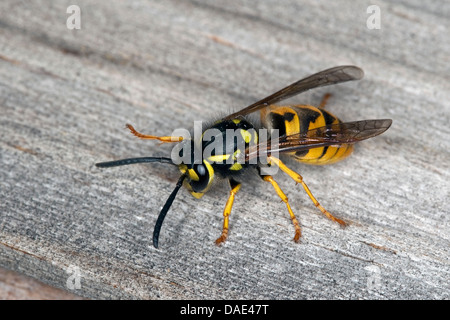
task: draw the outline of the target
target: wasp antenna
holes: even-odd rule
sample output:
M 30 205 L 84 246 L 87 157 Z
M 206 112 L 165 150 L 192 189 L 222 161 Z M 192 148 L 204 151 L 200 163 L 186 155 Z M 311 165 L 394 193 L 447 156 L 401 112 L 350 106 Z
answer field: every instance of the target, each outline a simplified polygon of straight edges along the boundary
M 164 220 L 166 215 L 172 204 L 178 192 L 181 187 L 183 182 L 186 177 L 186 174 L 183 174 L 178 181 L 175 188 L 170 195 L 160 213 L 156 222 L 153 234 L 153 244 L 155 248 L 158 248 L 158 244 L 160 231 Z
M 145 163 L 156 162 L 174 164 L 171 158 L 161 157 L 142 157 L 138 158 L 131 158 L 113 161 L 103 162 L 94 164 L 98 167 L 102 168 L 119 166 L 132 164 L 141 163 Z

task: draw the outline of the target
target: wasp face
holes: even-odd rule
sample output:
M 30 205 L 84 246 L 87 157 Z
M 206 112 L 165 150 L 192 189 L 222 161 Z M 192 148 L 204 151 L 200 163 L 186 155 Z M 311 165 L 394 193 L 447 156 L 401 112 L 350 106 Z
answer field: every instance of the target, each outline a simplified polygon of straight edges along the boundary
M 199 198 L 208 190 L 214 178 L 214 170 L 209 162 L 203 159 L 201 150 L 196 146 L 193 140 L 188 140 L 181 143 L 181 148 L 178 154 L 181 160 L 181 164 L 178 165 L 179 169 L 183 175 L 187 175 L 183 183 L 188 190 L 194 197 Z
M 201 162 L 203 163 L 186 165 L 187 164 L 180 164 L 179 167 L 180 171 L 184 174 L 187 174 L 187 178 L 184 182 L 184 185 L 195 198 L 201 198 L 204 194 L 209 188 L 214 178 L 214 171 L 211 165 L 206 161 Z

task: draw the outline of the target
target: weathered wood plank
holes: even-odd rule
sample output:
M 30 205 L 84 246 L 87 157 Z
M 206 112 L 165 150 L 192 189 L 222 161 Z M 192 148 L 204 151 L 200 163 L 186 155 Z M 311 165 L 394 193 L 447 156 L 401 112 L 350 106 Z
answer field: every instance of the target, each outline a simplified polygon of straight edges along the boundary
M 36 299 L 45 300 L 79 300 L 83 298 L 66 291 L 44 284 L 34 279 L 10 270 L 0 268 L 0 295 L 1 299 L 16 300 L 25 300 L 29 299 L 38 300 Z
M 68 30 L 66 9 L 72 1 L 38 1 L 27 2 L 1 1 L 0 10 L 0 265 L 88 298 L 188 299 L 193 298 L 311 299 L 320 298 L 355 299 L 449 299 L 449 133 L 450 54 L 448 39 L 450 6 L 443 2 L 377 2 L 381 11 L 381 30 L 366 28 L 368 1 L 285 1 L 282 6 L 275 0 L 214 2 L 198 1 L 76 1 L 81 10 L 81 30 Z M 157 251 L 151 246 L 151 233 L 159 211 L 178 178 L 178 171 L 160 164 L 100 170 L 93 163 L 132 156 L 168 155 L 171 147 L 133 138 L 123 127 L 130 122 L 140 131 L 166 136 L 176 128 L 190 128 L 195 120 L 208 120 L 238 109 L 308 74 L 341 64 L 356 64 L 367 73 L 362 81 L 317 90 L 289 100 L 293 102 L 317 104 L 325 92 L 333 93 L 328 108 L 344 120 L 392 118 L 395 124 L 384 135 L 360 144 L 352 158 L 329 167 L 310 167 L 294 164 L 318 199 L 328 210 L 352 223 L 345 230 L 322 217 L 301 189 L 282 175 L 277 178 L 299 218 L 304 232 L 301 245 L 291 241 L 294 231 L 285 208 L 271 188 L 253 176 L 237 196 L 232 214 L 229 242 L 219 248 L 212 243 L 221 232 L 222 211 L 228 192 L 223 184 L 199 201 L 194 199 L 185 191 L 181 191 L 166 219 Z

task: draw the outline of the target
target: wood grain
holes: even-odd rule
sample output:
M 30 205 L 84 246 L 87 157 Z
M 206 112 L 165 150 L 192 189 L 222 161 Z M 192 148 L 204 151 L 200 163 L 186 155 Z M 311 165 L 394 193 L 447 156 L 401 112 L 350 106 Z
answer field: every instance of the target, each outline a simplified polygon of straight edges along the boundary
M 449 299 L 449 246 L 450 106 L 450 54 L 448 38 L 450 7 L 446 2 L 379 1 L 381 29 L 366 28 L 368 1 L 228 1 L 224 2 L 163 0 L 147 1 L 19 1 L 3 0 L 0 5 L 0 266 L 90 299 Z M 137 156 L 170 155 L 171 146 L 137 139 L 128 133 L 124 124 L 130 123 L 143 133 L 168 136 L 176 128 L 191 128 L 196 120 L 211 120 L 240 109 L 298 79 L 323 69 L 351 63 L 364 69 L 366 75 L 361 81 L 315 90 L 289 100 L 293 103 L 318 104 L 326 91 L 332 94 L 327 108 L 345 121 L 392 117 L 393 125 L 385 134 L 359 144 L 351 158 L 330 167 L 312 167 L 294 164 L 324 208 L 351 224 L 345 230 L 322 216 L 301 188 L 281 174 L 276 176 L 302 226 L 303 236 L 300 245 L 292 241 L 294 230 L 285 207 L 269 184 L 263 184 L 258 177 L 248 177 L 237 196 L 231 217 L 228 243 L 220 248 L 213 241 L 220 235 L 223 209 L 229 191 L 221 182 L 201 200 L 194 199 L 182 189 L 163 224 L 158 251 L 151 246 L 151 235 L 158 213 L 176 183 L 180 172 L 161 163 L 100 170 L 93 165 L 97 162 Z M 81 10 L 81 30 L 66 28 L 67 6 L 77 4 Z

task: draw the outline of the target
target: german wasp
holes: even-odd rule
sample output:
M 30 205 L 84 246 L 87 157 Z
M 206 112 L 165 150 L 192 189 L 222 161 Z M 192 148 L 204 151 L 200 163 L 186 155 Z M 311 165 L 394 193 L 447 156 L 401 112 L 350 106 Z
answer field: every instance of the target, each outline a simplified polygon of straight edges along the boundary
M 279 169 L 302 186 L 316 207 L 329 219 L 345 226 L 345 222 L 329 213 L 315 198 L 301 176 L 286 165 L 280 158 L 286 155 L 302 163 L 318 165 L 330 164 L 345 158 L 352 153 L 354 143 L 379 135 L 390 127 L 392 120 L 388 119 L 365 120 L 349 122 L 343 122 L 324 108 L 330 95 L 326 95 L 318 107 L 307 105 L 292 105 L 280 106 L 274 104 L 311 89 L 363 78 L 364 72 L 356 66 L 338 66 L 320 72 L 300 80 L 239 111 L 231 114 L 202 129 L 201 137 L 172 136 L 156 136 L 143 134 L 135 130 L 133 126 L 126 124 L 132 134 L 140 138 L 177 143 L 171 157 L 140 157 L 97 163 L 97 167 L 111 167 L 139 163 L 159 162 L 177 165 L 182 175 L 161 210 L 155 225 L 153 236 L 153 245 L 157 248 L 162 223 L 180 188 L 184 185 L 194 197 L 199 198 L 207 192 L 214 180 L 227 179 L 231 190 L 223 212 L 224 219 L 222 233 L 215 243 L 219 245 L 228 239 L 229 219 L 234 199 L 241 186 L 242 173 L 252 170 L 265 181 L 271 184 L 277 194 L 285 204 L 295 229 L 294 241 L 298 242 L 301 236 L 301 227 L 288 201 L 287 197 L 272 176 L 270 169 Z M 246 115 L 259 111 L 262 127 L 259 132 Z M 267 136 L 262 138 L 261 129 L 266 130 Z

